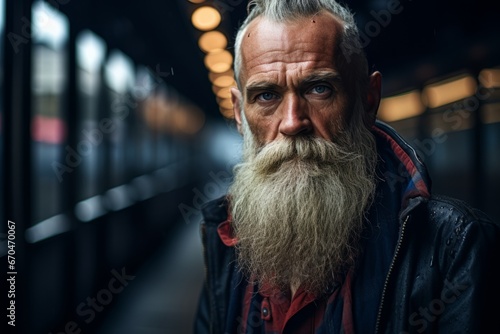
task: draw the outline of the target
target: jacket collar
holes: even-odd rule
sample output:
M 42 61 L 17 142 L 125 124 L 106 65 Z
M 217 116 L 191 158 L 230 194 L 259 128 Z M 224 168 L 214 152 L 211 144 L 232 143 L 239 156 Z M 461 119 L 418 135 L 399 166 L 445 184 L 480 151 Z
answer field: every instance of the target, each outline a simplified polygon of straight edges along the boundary
M 389 147 L 392 152 L 392 157 L 387 157 L 387 152 L 385 156 L 379 152 L 379 156 L 382 160 L 387 159 L 392 159 L 397 161 L 398 168 L 383 175 L 387 182 L 398 183 L 401 191 L 401 206 L 403 211 L 415 207 L 421 202 L 430 198 L 431 190 L 431 181 L 424 163 L 417 154 L 414 148 L 407 143 L 392 127 L 380 121 L 376 121 L 372 129 L 377 139 Z

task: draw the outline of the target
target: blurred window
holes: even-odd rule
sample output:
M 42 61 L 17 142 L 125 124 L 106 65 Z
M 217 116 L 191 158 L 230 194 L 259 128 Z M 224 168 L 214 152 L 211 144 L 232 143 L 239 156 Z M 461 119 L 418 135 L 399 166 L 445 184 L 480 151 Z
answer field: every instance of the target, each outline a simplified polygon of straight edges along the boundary
M 148 99 L 153 93 L 157 85 L 149 69 L 144 66 L 138 66 L 135 83 L 133 90 L 133 96 L 137 104 L 136 110 L 130 116 L 129 124 L 131 128 L 131 133 L 132 141 L 131 146 L 127 151 L 127 158 L 128 164 L 132 169 L 133 176 L 137 176 L 154 171 L 155 157 L 154 153 L 155 147 L 155 139 L 156 135 L 154 131 L 148 127 L 147 120 L 147 112 Z
M 76 43 L 77 83 L 78 105 L 77 127 L 78 139 L 78 148 L 86 155 L 78 169 L 77 186 L 77 200 L 83 200 L 105 191 L 105 140 L 108 130 L 103 112 L 103 80 L 102 76 L 107 44 L 99 36 L 88 30 L 84 30 L 77 36 Z
M 33 181 L 32 185 L 33 215 L 33 223 L 46 219 L 62 212 L 64 208 L 63 197 L 63 183 L 67 177 L 81 162 L 82 157 L 74 149 L 66 145 L 67 131 L 65 113 L 67 94 L 66 90 L 67 82 L 67 45 L 69 29 L 69 23 L 67 17 L 43 1 L 35 1 L 32 7 L 32 76 L 31 80 L 32 94 L 32 118 L 31 122 L 32 156 L 32 169 Z
M 134 65 L 131 59 L 123 53 L 117 50 L 113 50 L 106 61 L 104 72 L 104 78 L 106 85 L 107 96 L 109 111 L 105 117 L 108 121 L 107 131 L 109 139 L 108 166 L 110 174 L 109 177 L 109 186 L 114 187 L 129 181 L 130 175 L 128 175 L 127 165 L 126 152 L 133 144 L 129 129 L 131 116 L 135 111 L 137 104 L 132 93 L 132 89 L 134 85 L 135 77 Z

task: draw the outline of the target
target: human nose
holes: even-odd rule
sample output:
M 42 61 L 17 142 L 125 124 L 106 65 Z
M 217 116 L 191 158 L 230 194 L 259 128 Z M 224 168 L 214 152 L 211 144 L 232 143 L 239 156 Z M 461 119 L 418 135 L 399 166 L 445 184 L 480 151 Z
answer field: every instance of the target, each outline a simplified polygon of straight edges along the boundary
M 300 97 L 291 94 L 291 95 L 286 96 L 282 103 L 282 117 L 279 128 L 280 133 L 286 136 L 293 136 L 310 132 L 312 129 L 312 124 L 307 112 L 306 108 L 302 107 L 300 102 Z

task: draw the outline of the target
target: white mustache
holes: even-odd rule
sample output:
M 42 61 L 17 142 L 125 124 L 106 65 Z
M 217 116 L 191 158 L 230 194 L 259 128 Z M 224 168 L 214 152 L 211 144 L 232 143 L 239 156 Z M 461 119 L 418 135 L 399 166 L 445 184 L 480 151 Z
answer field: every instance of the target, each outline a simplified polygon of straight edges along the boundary
M 266 174 L 276 171 L 282 164 L 290 161 L 299 162 L 305 162 L 310 161 L 316 164 L 327 164 L 340 166 L 346 163 L 351 162 L 357 159 L 364 159 L 360 155 L 343 146 L 318 137 L 297 137 L 293 138 L 286 138 L 274 141 L 260 148 L 251 161 L 256 168 L 258 172 Z

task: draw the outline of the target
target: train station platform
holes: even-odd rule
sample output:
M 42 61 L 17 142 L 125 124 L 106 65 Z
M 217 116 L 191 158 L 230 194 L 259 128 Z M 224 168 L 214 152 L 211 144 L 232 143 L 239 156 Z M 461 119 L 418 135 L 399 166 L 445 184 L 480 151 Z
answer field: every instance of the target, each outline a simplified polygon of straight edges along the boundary
M 171 238 L 135 273 L 135 277 L 122 293 L 96 333 L 103 334 L 185 334 L 193 332 L 193 322 L 195 315 L 198 298 L 203 282 L 204 273 L 201 240 L 199 234 L 199 226 L 194 223 L 186 224 L 180 221 Z

